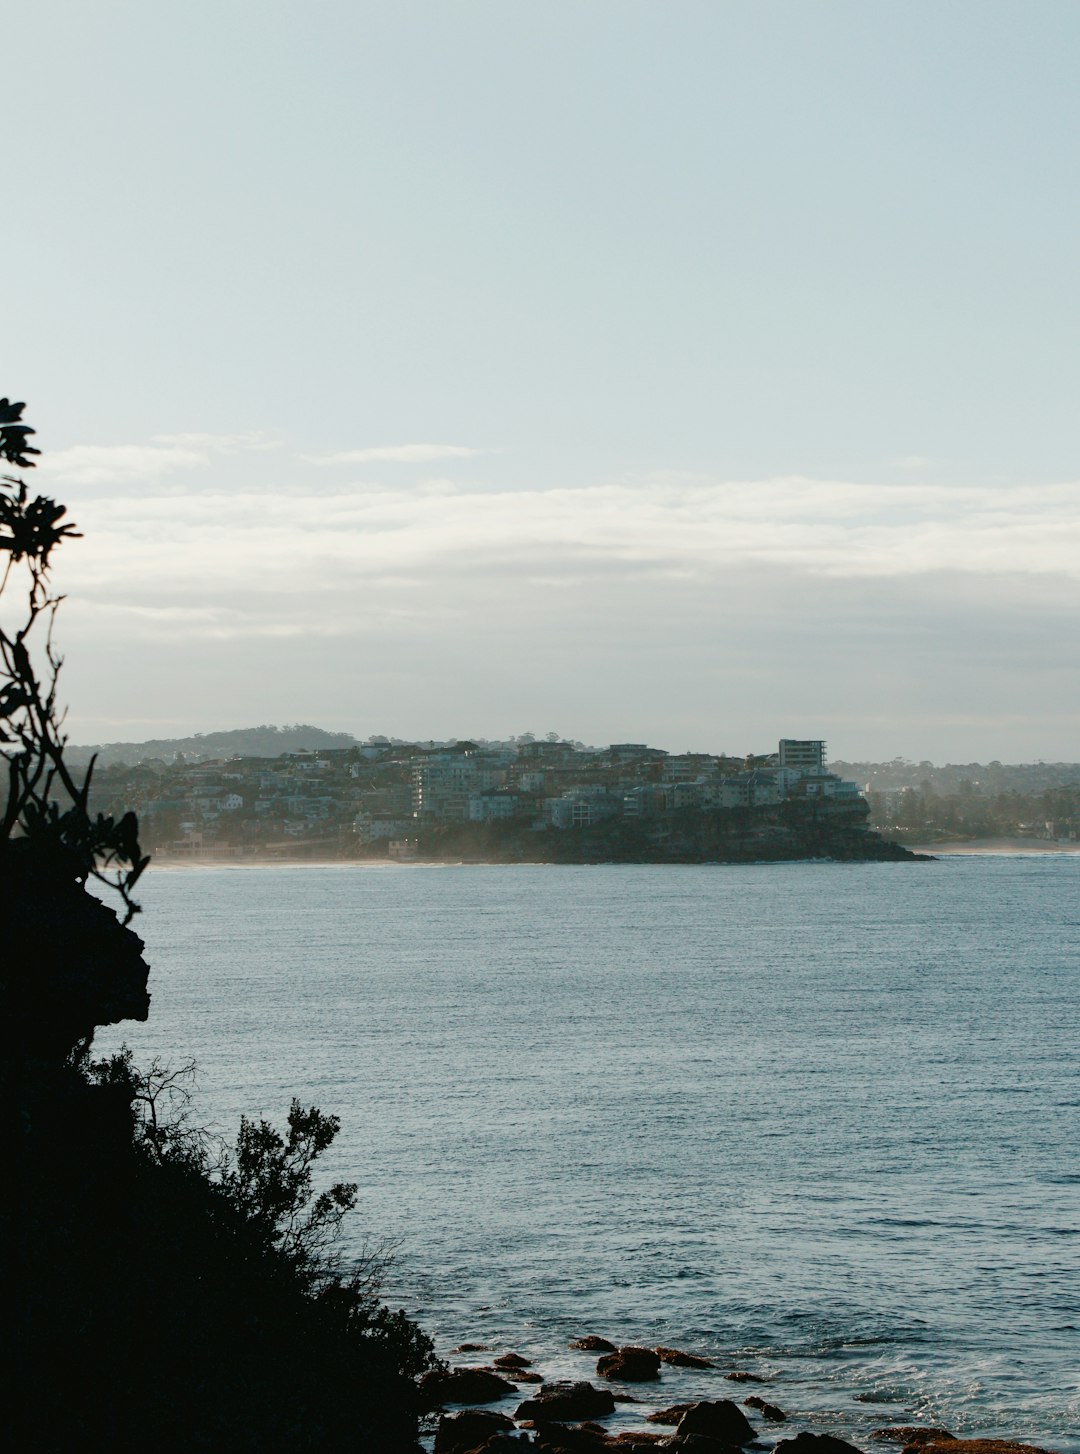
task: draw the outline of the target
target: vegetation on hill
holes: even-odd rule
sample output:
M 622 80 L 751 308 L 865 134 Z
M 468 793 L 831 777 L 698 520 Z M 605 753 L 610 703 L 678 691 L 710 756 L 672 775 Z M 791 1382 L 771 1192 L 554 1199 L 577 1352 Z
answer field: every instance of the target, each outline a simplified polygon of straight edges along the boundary
M 337 1131 L 336 1119 L 293 1102 L 284 1134 L 264 1122 L 243 1122 L 235 1147 L 215 1144 L 194 1127 L 182 1077 L 158 1066 L 141 1075 L 126 1054 L 95 1063 L 90 1050 L 96 1027 L 149 1015 L 148 966 L 129 920 L 137 908 L 132 893 L 145 864 L 134 815 L 91 811 L 92 765 L 80 776 L 66 759 L 52 630 L 57 603 L 48 586 L 51 551 L 76 533 L 55 501 L 31 493 L 21 479 L 0 480 L 0 588 L 26 584 L 25 613 L 0 631 L 0 749 L 8 781 L 0 827 L 0 922 L 4 927 L 0 1004 L 5 1038 L 0 1073 L 4 1165 L 14 1171 L 14 1190 L 0 1204 L 4 1286 L 12 1291 L 5 1419 L 9 1442 L 17 1449 L 112 1451 L 136 1449 L 417 1451 L 418 1376 L 435 1363 L 431 1342 L 403 1313 L 392 1313 L 379 1301 L 379 1262 L 349 1270 L 335 1258 L 334 1236 L 356 1199 L 356 1187 L 342 1184 L 315 1191 L 313 1169 Z M 0 456 L 21 468 L 33 467 L 22 405 L 0 399 Z M 86 887 L 92 876 L 117 895 L 124 919 Z
M 116 742 L 91 746 L 68 746 L 66 756 L 71 763 L 82 764 L 94 759 L 102 766 L 124 763 L 134 765 L 152 758 L 170 762 L 180 757 L 198 760 L 243 757 L 276 757 L 284 753 L 349 748 L 357 745 L 357 739 L 350 733 L 330 731 L 305 723 L 281 726 L 268 725 L 195 734 L 185 737 L 149 740 L 141 742 Z

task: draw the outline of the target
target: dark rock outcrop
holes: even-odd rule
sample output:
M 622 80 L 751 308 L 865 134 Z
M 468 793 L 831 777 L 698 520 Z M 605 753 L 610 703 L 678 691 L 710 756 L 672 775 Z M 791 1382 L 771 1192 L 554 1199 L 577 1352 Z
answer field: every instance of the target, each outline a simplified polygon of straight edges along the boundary
M 658 1379 L 660 1375 L 660 1359 L 652 1349 L 632 1345 L 618 1348 L 615 1352 L 602 1356 L 598 1361 L 596 1369 L 597 1375 L 610 1380 L 641 1382 Z
M 601 1353 L 608 1353 L 616 1351 L 616 1345 L 604 1338 L 594 1335 L 588 1335 L 573 1341 L 569 1344 L 570 1350 L 591 1351 Z
M 786 1421 L 787 1415 L 775 1405 L 756 1395 L 752 1395 L 743 1400 L 744 1406 L 752 1408 L 760 1412 L 767 1421 L 777 1423 Z
M 515 1434 L 500 1432 L 492 1435 L 482 1444 L 464 1452 L 464 1454 L 523 1454 L 523 1451 L 536 1447 L 529 1440 L 527 1435 L 523 1433 Z
M 510 1370 L 527 1369 L 530 1365 L 530 1361 L 515 1353 L 509 1353 L 492 1359 L 492 1363 L 495 1368 Z
M 688 1443 L 692 1438 L 704 1438 L 719 1446 L 735 1449 L 752 1441 L 755 1436 L 755 1430 L 735 1403 L 729 1400 L 699 1401 L 692 1405 L 681 1417 L 671 1444 Z
M 1007 1439 L 987 1438 L 964 1439 L 948 1436 L 935 1442 L 923 1443 L 910 1443 L 904 1447 L 903 1454 L 1052 1454 L 1052 1452 L 1040 1447 Z
M 112 909 L 85 889 L 77 862 L 62 851 L 26 838 L 0 844 L 0 917 L 4 939 L 3 966 L 0 970 L 0 1016 L 9 1043 L 25 1055 L 59 1063 L 79 1042 L 89 1042 L 95 1028 L 125 1020 L 147 1020 L 150 999 L 147 987 L 149 968 L 142 954 L 144 942 L 120 921 Z
M 744 1383 L 764 1383 L 768 1381 L 764 1378 L 746 1371 L 740 1370 L 736 1370 L 724 1373 L 724 1378 L 729 1381 Z
M 909 1445 L 923 1445 L 928 1443 L 953 1441 L 956 1437 L 945 1429 L 936 1427 L 904 1426 L 890 1426 L 872 1431 L 869 1437 Z
M 434 1442 L 434 1454 L 462 1454 L 479 1446 L 497 1433 L 515 1433 L 513 1421 L 505 1415 L 492 1411 L 473 1409 L 467 1409 L 456 1414 L 443 1416 L 439 1422 Z
M 516 1392 L 513 1384 L 496 1374 L 484 1369 L 459 1368 L 446 1371 L 432 1371 L 422 1376 L 419 1386 L 425 1405 L 433 1407 L 444 1402 L 478 1404 L 494 1402 Z
M 661 1362 L 676 1366 L 686 1367 L 698 1369 L 713 1369 L 715 1365 L 711 1360 L 673 1348 L 659 1346 L 654 1350 Z
M 554 1384 L 545 1386 L 535 1397 L 520 1404 L 514 1414 L 516 1420 L 531 1420 L 538 1424 L 550 1422 L 572 1422 L 606 1416 L 614 1411 L 615 1401 L 609 1390 L 598 1388 L 586 1381 L 569 1384 Z
M 647 1415 L 647 1422 L 669 1425 L 677 1425 L 685 1413 L 694 1406 L 694 1400 L 674 1405 Z
M 773 1454 L 864 1454 L 856 1447 L 845 1441 L 830 1435 L 817 1434 L 802 1432 L 792 1439 L 782 1440 L 775 1446 Z

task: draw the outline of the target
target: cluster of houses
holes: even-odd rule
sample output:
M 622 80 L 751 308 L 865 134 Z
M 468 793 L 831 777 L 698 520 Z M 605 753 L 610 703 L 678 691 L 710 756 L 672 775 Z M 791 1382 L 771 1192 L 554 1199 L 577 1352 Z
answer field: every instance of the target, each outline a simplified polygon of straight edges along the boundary
M 524 827 L 572 830 L 616 818 L 643 820 L 686 810 L 756 808 L 794 799 L 858 800 L 859 788 L 827 770 L 824 741 L 783 739 L 773 754 L 741 758 L 701 753 L 674 754 L 639 743 L 621 743 L 598 749 L 553 738 L 424 746 L 375 738 L 354 747 L 284 754 L 280 757 L 144 763 L 137 769 L 110 769 L 99 774 L 98 791 L 137 809 L 153 849 L 182 853 L 282 850 L 318 843 L 328 851 L 347 852 L 349 844 L 383 850 L 394 856 L 422 829 L 452 823 L 517 823 Z
M 604 749 L 583 749 L 564 741 L 536 741 L 495 748 L 467 743 L 427 754 L 413 762 L 410 821 L 360 813 L 355 827 L 365 838 L 394 837 L 416 824 L 456 821 L 492 822 L 527 818 L 534 826 L 573 829 L 617 817 L 642 819 L 685 809 L 754 807 L 777 804 L 788 797 L 858 798 L 859 788 L 827 771 L 824 741 L 781 740 L 777 754 L 740 759 L 701 753 L 674 754 L 639 743 L 614 744 Z

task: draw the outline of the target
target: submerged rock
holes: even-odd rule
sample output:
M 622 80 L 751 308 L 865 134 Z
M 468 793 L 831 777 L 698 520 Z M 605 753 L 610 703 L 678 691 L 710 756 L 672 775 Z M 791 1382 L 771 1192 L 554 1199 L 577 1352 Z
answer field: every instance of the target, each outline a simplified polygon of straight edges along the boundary
M 724 1373 L 724 1378 L 729 1381 L 739 1382 L 766 1383 L 768 1380 L 752 1373 L 741 1370 L 737 1370 Z
M 752 1408 L 760 1412 L 767 1421 L 776 1423 L 786 1421 L 787 1415 L 775 1405 L 756 1395 L 752 1395 L 743 1400 L 744 1406 Z
M 912 1426 L 896 1426 L 882 1428 L 872 1431 L 870 1437 L 909 1445 L 923 1445 L 928 1443 L 954 1441 L 956 1437 L 944 1428 Z
M 700 1369 L 709 1369 L 717 1366 L 711 1360 L 676 1349 L 660 1346 L 654 1350 L 661 1362 L 672 1365 Z

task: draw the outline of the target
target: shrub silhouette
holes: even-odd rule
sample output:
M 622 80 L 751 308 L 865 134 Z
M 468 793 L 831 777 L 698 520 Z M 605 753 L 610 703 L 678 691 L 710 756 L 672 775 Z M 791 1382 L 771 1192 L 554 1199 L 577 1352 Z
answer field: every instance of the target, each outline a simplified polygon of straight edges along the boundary
M 86 803 L 93 764 L 80 779 L 68 769 L 57 685 L 61 662 L 51 635 L 59 599 L 50 590 L 51 552 L 78 534 L 62 506 L 6 475 L 0 483 L 0 593 L 25 585 L 25 611 L 19 625 L 0 625 L 0 750 L 8 782 L 0 825 L 0 968 L 2 1147 L 15 1189 L 0 1205 L 5 1285 L 13 1291 L 6 1422 L 12 1447 L 45 1451 L 208 1450 L 417 1450 L 417 1376 L 434 1363 L 431 1341 L 402 1313 L 392 1313 L 379 1301 L 379 1259 L 346 1271 L 335 1256 L 335 1238 L 357 1195 L 351 1184 L 314 1192 L 313 1166 L 337 1134 L 337 1119 L 293 1101 L 284 1135 L 263 1121 L 243 1121 L 235 1148 L 220 1146 L 193 1124 L 189 1068 L 137 1071 L 128 1052 L 94 1063 L 89 1056 L 96 1027 L 148 1016 L 149 1000 L 143 944 L 128 925 L 138 907 L 132 893 L 146 865 L 134 816 L 91 816 Z M 22 403 L 0 400 L 0 458 L 22 469 L 34 467 Z M 117 897 L 122 918 L 86 888 L 92 877 Z

